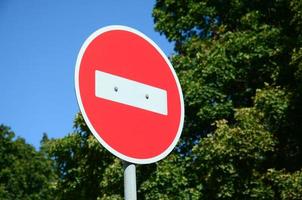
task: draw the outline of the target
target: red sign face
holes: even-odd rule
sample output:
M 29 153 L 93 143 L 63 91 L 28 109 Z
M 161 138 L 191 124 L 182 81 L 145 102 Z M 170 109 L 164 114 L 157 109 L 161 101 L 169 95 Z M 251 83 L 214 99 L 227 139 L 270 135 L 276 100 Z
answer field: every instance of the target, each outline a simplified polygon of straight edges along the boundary
M 174 148 L 181 134 L 184 118 L 184 108 L 182 92 L 177 76 L 168 59 L 155 43 L 142 33 L 131 28 L 123 26 L 110 26 L 100 29 L 93 33 L 84 43 L 79 53 L 76 65 L 75 76 L 75 84 L 77 97 L 81 112 L 88 126 L 94 135 L 102 145 L 112 153 L 118 157 L 129 162 L 141 164 L 145 164 L 155 162 L 167 156 Z

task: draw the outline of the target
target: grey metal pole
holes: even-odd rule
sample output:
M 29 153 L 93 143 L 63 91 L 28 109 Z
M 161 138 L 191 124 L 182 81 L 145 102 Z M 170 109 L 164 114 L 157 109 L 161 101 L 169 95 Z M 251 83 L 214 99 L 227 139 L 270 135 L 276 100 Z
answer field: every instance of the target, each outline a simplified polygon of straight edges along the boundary
M 135 164 L 124 161 L 123 160 L 124 176 L 124 192 L 125 200 L 137 200 L 137 196 L 136 181 L 136 169 Z

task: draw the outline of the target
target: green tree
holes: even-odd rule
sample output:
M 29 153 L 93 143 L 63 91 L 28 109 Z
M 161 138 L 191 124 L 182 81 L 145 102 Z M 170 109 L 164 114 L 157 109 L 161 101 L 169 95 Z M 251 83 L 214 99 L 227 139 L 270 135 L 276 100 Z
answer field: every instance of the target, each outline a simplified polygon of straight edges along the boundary
M 301 36 L 302 4 L 300 0 L 244 1 L 228 1 L 212 0 L 194 1 L 158 0 L 153 11 L 156 29 L 170 40 L 175 43 L 175 53 L 172 57 L 173 64 L 177 71 L 184 91 L 186 110 L 186 120 L 184 136 L 178 150 L 186 156 L 182 158 L 191 164 L 185 169 L 188 179 L 188 188 L 193 188 L 201 199 L 301 199 L 302 138 L 301 133 L 302 116 L 301 103 L 301 63 L 302 53 Z
M 76 200 L 87 199 L 121 199 L 121 195 L 123 191 L 123 178 L 122 180 L 123 173 L 120 161 L 109 153 L 105 148 L 103 148 L 90 132 L 83 119 L 82 115 L 78 114 L 74 121 L 74 132 L 61 139 L 55 139 L 49 140 L 43 143 L 43 147 L 51 159 L 55 161 L 55 166 L 58 177 L 56 188 L 56 197 L 63 200 L 72 199 Z
M 55 186 L 55 174 L 53 170 L 52 161 L 46 158 L 45 154 L 41 152 L 37 152 L 31 145 L 25 143 L 24 139 L 20 138 L 15 139 L 15 134 L 6 126 L 0 124 L 0 195 L 0 199 L 7 200 L 42 200 L 53 199 L 53 189 Z

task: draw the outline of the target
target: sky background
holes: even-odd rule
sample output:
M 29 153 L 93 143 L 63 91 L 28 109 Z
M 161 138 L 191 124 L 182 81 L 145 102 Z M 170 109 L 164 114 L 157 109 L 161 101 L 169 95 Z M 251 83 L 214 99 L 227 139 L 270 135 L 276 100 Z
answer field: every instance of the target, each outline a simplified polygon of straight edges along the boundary
M 9 126 L 19 136 L 24 138 L 38 149 L 43 133 L 47 133 L 50 138 L 56 138 L 63 137 L 72 131 L 74 118 L 79 109 L 76 98 L 74 86 L 74 72 L 77 56 L 81 46 L 87 37 L 99 28 L 109 25 L 123 25 L 132 27 L 142 32 L 150 38 L 168 55 L 173 54 L 173 45 L 168 42 L 166 38 L 154 30 L 152 11 L 155 1 L 149 0 L 133 0 L 129 1 L 115 0 L 63 0 L 0 0 L 0 7 L 0 109 L 0 123 Z

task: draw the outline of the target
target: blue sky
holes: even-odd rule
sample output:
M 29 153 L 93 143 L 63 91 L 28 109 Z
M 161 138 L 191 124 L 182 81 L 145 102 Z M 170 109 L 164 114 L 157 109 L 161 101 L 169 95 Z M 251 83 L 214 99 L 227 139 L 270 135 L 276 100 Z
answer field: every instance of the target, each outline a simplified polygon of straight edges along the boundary
M 0 123 L 10 126 L 17 136 L 25 138 L 27 142 L 38 148 L 43 132 L 47 133 L 52 138 L 63 137 L 72 131 L 73 121 L 75 115 L 79 110 L 76 99 L 74 87 L 74 71 L 77 55 L 82 44 L 91 33 L 104 26 L 116 24 L 128 26 L 139 30 L 155 41 L 158 45 L 167 55 L 171 55 L 173 51 L 173 45 L 169 43 L 165 37 L 154 31 L 153 19 L 151 15 L 155 1 L 143 0 L 124 1 L 120 0 L 113 1 L 107 0 L 44 0 L 0 0 L 0 7 L 0 89 L 1 93 L 0 100 Z

